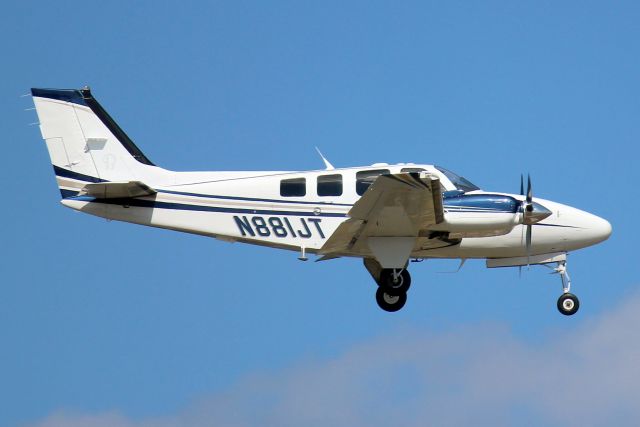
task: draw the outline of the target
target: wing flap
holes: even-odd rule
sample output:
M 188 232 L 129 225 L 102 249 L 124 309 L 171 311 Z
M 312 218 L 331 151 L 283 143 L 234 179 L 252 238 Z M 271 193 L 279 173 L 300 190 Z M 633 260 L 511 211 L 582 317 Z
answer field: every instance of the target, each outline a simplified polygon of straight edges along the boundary
M 132 198 L 156 194 L 158 192 L 142 182 L 138 181 L 129 181 L 127 182 L 112 182 L 94 183 L 86 184 L 82 189 L 79 194 L 94 197 L 100 199 L 125 198 Z

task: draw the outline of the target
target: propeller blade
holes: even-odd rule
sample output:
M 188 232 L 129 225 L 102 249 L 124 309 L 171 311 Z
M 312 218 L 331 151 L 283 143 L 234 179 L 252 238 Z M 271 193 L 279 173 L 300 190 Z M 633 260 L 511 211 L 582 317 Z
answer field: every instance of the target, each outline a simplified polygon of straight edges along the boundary
M 524 196 L 524 181 L 523 174 L 521 174 L 520 187 L 520 195 L 523 196 Z
M 526 199 L 527 203 L 529 206 L 532 202 L 532 188 L 530 175 L 528 173 L 527 197 L 526 195 Z

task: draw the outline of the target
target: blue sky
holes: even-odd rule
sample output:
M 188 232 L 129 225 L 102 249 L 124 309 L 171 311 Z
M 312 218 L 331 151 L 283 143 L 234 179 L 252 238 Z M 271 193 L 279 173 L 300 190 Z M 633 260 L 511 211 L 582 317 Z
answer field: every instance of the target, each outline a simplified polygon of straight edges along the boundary
M 640 303 L 635 220 L 640 101 L 640 8 L 636 2 L 330 2 L 205 2 L 189 5 L 165 2 L 62 2 L 10 2 L 0 17 L 0 46 L 3 52 L 0 113 L 5 151 L 2 179 L 13 192 L 0 212 L 4 249 L 0 262 L 0 426 L 55 426 L 364 425 L 462 425 L 475 424 L 588 425 L 639 424 Z M 38 131 L 30 97 L 21 97 L 31 87 L 80 87 L 86 85 L 154 163 L 174 170 L 298 170 L 322 168 L 315 145 L 338 167 L 385 162 L 437 163 L 458 172 L 485 189 L 518 192 L 520 173 L 532 173 L 535 195 L 585 209 L 609 220 L 615 229 L 608 242 L 570 255 L 569 268 L 582 309 L 572 319 L 560 315 L 555 308 L 561 281 L 541 267 L 526 271 L 485 269 L 482 261 L 469 261 L 457 275 L 440 273 L 457 268 L 456 261 L 429 261 L 412 266 L 413 284 L 408 305 L 398 314 L 383 313 L 374 303 L 375 286 L 358 260 L 299 263 L 295 254 L 112 222 L 78 214 L 61 206 L 45 146 Z

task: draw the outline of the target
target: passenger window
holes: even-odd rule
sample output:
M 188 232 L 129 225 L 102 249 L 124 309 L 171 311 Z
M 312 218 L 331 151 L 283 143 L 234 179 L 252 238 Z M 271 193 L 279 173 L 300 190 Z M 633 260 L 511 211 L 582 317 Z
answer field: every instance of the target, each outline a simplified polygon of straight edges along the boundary
M 343 190 L 342 175 L 338 174 L 328 175 L 318 176 L 317 183 L 317 192 L 318 196 L 342 196 Z
M 386 175 L 390 173 L 388 169 L 381 169 L 379 170 L 372 170 L 357 172 L 356 177 L 356 191 L 358 195 L 362 195 L 369 187 L 378 176 L 382 175 Z
M 281 196 L 288 197 L 300 197 L 306 195 L 306 182 L 305 178 L 297 178 L 293 179 L 282 180 L 280 184 L 280 192 Z
M 403 168 L 402 167 L 401 172 L 406 173 L 419 173 L 424 171 L 426 170 L 422 168 L 406 167 L 408 168 Z

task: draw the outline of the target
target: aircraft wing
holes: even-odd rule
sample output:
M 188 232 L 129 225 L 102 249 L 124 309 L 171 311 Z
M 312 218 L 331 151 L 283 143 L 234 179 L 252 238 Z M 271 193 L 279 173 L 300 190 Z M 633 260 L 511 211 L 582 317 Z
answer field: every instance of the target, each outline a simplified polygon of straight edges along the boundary
M 423 172 L 419 173 L 402 173 L 379 176 L 351 209 L 348 213 L 349 218 L 340 225 L 318 252 L 323 255 L 343 253 L 368 251 L 366 240 L 370 237 L 420 237 L 420 231 L 431 225 L 441 223 L 444 219 L 441 184 L 438 177 Z
M 86 184 L 82 189 L 79 194 L 94 197 L 99 199 L 122 198 L 130 198 L 156 194 L 158 192 L 140 181 L 131 181 L 127 182 L 106 182 Z

